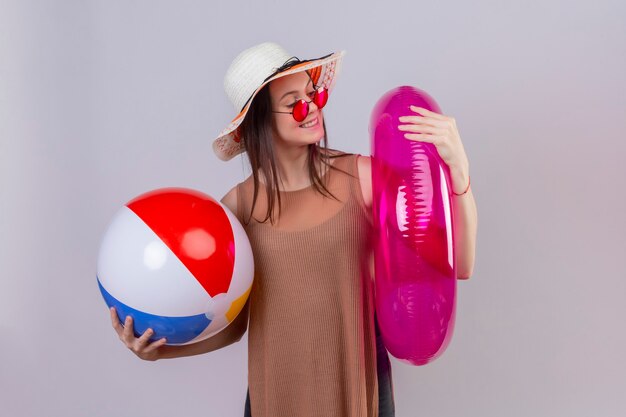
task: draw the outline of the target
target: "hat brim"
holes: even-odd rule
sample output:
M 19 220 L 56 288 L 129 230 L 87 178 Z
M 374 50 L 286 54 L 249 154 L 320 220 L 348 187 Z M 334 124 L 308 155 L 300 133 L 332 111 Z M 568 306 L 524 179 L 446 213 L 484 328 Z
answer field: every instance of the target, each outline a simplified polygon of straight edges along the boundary
M 221 160 L 226 161 L 245 151 L 243 140 L 237 129 L 244 119 L 254 98 L 261 89 L 275 79 L 296 73 L 313 69 L 317 69 L 311 74 L 314 83 L 318 86 L 324 86 L 330 93 L 334 86 L 335 81 L 340 71 L 342 61 L 345 51 L 339 51 L 326 57 L 297 64 L 290 68 L 275 75 L 267 80 L 256 89 L 240 113 L 220 132 L 218 136 L 213 142 L 212 146 L 215 153 Z

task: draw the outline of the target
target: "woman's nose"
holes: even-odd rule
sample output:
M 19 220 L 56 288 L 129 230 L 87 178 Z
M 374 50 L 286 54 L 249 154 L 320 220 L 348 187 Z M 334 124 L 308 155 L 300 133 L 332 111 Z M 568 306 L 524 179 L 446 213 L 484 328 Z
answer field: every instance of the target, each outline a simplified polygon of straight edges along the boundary
M 318 111 L 319 109 L 320 108 L 316 105 L 314 100 L 310 101 L 312 102 L 309 102 L 309 113 L 310 113 L 314 111 Z

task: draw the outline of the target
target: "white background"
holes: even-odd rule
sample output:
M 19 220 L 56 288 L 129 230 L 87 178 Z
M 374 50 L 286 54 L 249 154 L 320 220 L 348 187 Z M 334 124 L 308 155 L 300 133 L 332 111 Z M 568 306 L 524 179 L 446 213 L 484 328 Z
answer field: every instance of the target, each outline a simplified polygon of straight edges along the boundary
M 117 208 L 135 196 L 156 187 L 179 186 L 195 188 L 218 198 L 248 175 L 244 158 L 221 163 L 211 152 L 211 139 L 236 115 L 222 88 L 223 76 L 232 59 L 242 50 L 263 41 L 275 41 L 304 60 L 347 49 L 343 70 L 325 112 L 332 147 L 369 155 L 368 118 L 376 99 L 393 87 L 408 84 L 427 90 L 438 101 L 444 114 L 455 117 L 467 153 L 479 220 L 476 266 L 471 280 L 459 283 L 456 332 L 444 356 L 424 367 L 414 367 L 392 360 L 397 416 L 626 416 L 625 275 L 626 151 L 626 4 L 622 1 L 475 1 L 400 2 L 280 1 L 0 1 L 0 413 L 4 416 L 242 416 L 247 382 L 247 341 L 198 357 L 152 362 L 140 361 L 121 344 L 110 325 L 108 312 L 96 286 L 95 269 L 100 239 Z

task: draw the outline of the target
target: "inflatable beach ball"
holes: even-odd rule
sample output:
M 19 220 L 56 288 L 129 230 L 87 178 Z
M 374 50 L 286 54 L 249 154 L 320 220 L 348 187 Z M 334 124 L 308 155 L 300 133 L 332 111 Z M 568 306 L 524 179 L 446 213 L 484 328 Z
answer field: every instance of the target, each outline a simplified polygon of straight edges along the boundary
M 130 201 L 116 213 L 102 239 L 97 264 L 97 283 L 107 305 L 116 307 L 121 324 L 127 315 L 133 317 L 136 338 L 149 328 L 154 330 L 152 341 L 165 337 L 169 345 L 189 344 L 205 339 L 221 331 L 235 319 L 242 309 L 250 293 L 254 272 L 254 266 L 251 247 L 244 229 L 229 209 L 211 197 L 195 190 L 179 188 L 164 188 L 147 192 Z

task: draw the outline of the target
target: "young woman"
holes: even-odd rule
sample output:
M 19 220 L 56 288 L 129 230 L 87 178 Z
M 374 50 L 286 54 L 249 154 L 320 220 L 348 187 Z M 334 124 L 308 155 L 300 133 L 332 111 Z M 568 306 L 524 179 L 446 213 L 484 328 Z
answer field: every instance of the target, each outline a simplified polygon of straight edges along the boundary
M 167 346 L 164 339 L 149 344 L 150 330 L 138 338 L 134 338 L 131 318 L 121 327 L 112 308 L 110 318 L 120 338 L 139 358 L 150 360 L 186 356 L 209 352 L 237 342 L 248 329 L 249 353 L 249 392 L 246 401 L 246 415 L 255 417 L 328 416 L 394 416 L 393 390 L 389 357 L 382 343 L 375 315 L 371 266 L 372 194 L 370 158 L 329 149 L 322 109 L 325 105 L 340 67 L 343 51 L 314 60 L 300 61 L 274 43 L 264 43 L 243 51 L 232 63 L 225 77 L 225 90 L 239 113 L 214 142 L 213 148 L 220 159 L 227 160 L 246 151 L 253 175 L 231 189 L 221 200 L 243 224 L 251 243 L 255 261 L 255 277 L 249 299 L 240 315 L 222 332 L 202 342 L 184 346 Z M 399 129 L 407 131 L 407 139 L 433 143 L 444 161 L 450 168 L 453 185 L 458 278 L 469 278 L 473 267 L 477 219 L 475 203 L 469 187 L 469 165 L 453 118 L 412 107 L 413 112 L 399 120 Z

